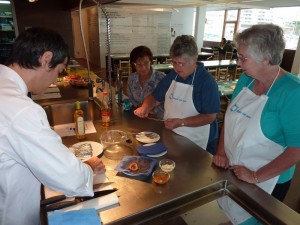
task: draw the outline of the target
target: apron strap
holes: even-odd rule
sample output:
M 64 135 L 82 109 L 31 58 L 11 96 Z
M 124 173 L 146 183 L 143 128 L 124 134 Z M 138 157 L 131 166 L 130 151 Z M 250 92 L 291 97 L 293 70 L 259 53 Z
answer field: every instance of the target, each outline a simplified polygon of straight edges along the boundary
M 195 68 L 192 81 L 191 86 L 193 86 L 194 79 L 195 77 L 196 68 Z M 174 80 L 175 82 L 178 76 L 178 74 L 176 74 L 176 76 Z
M 272 83 L 272 84 L 269 89 L 266 95 L 268 95 L 270 91 L 278 77 L 280 72 L 280 66 L 278 66 L 278 71 L 276 76 Z
M 279 75 L 280 71 L 280 67 L 278 65 L 278 70 L 277 74 L 274 79 L 271 85 L 266 94 L 267 97 L 269 93 L 273 86 Z M 247 87 L 249 88 L 252 83 L 253 83 L 255 79 L 253 77 L 253 79 L 249 84 Z

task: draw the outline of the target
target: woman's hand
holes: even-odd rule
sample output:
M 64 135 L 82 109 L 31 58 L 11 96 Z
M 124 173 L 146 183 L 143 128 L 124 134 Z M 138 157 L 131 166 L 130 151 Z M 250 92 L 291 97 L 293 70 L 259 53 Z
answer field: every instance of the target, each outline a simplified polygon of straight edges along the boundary
M 229 167 L 229 161 L 225 153 L 220 153 L 218 154 L 217 152 L 217 154 L 213 156 L 213 162 L 216 166 L 226 169 L 230 168 Z
M 236 166 L 231 166 L 230 168 L 238 179 L 244 181 L 248 183 L 256 183 L 256 181 L 253 175 L 253 171 L 252 171 L 247 168 L 243 166 L 242 166 L 234 165 Z
M 96 156 L 93 157 L 84 162 L 85 163 L 89 165 L 91 167 L 95 174 L 101 174 L 105 173 L 106 169 L 105 170 L 105 165 L 103 163 L 101 159 Z
M 146 108 L 141 106 L 142 107 L 136 108 L 138 109 L 134 110 L 134 114 L 139 117 L 141 118 L 145 118 L 148 117 L 149 112 L 148 111 Z
M 183 119 L 175 118 L 169 118 L 171 119 L 166 119 L 164 122 L 166 128 L 171 130 L 181 126 L 182 120 Z

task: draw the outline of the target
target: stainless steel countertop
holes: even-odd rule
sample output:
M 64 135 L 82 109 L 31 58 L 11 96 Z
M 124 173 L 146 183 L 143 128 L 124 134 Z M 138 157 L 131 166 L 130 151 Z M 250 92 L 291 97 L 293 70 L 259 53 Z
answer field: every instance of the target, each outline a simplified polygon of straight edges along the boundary
M 99 137 L 102 132 L 108 129 L 119 129 L 127 132 L 132 142 L 130 145 L 135 152 L 135 146 L 141 145 L 130 132 L 151 131 L 158 133 L 161 137 L 160 141 L 168 147 L 168 153 L 160 158 L 170 158 L 176 162 L 176 168 L 171 174 L 171 179 L 166 185 L 158 185 L 152 182 L 151 178 L 141 179 L 131 178 L 118 173 L 114 169 L 120 160 L 112 160 L 102 157 L 106 166 L 108 179 L 114 182 L 113 187 L 118 188 L 117 194 L 121 205 L 99 212 L 104 225 L 142 224 L 148 221 L 159 219 L 162 220 L 183 212 L 193 207 L 193 204 L 200 205 L 220 197 L 223 195 L 228 195 L 243 206 L 266 224 L 299 224 L 300 219 L 300 215 L 295 212 L 254 185 L 249 184 L 237 180 L 230 171 L 226 171 L 212 165 L 212 156 L 207 152 L 186 138 L 178 135 L 171 131 L 165 128 L 163 122 L 155 121 L 147 119 L 142 119 L 134 116 L 132 112 L 125 112 L 118 106 L 113 107 L 112 125 L 108 128 L 102 127 L 100 119 L 93 122 L 98 133 L 88 134 L 86 140 L 100 142 Z M 73 100 L 74 96 L 85 96 L 81 93 L 73 94 L 72 92 L 87 92 L 87 90 L 77 88 L 67 87 L 73 89 L 68 91 L 62 91 L 63 97 L 59 102 L 69 101 Z M 67 147 L 79 141 L 74 137 L 64 137 L 63 142 Z M 58 103 L 57 100 L 38 101 L 44 105 Z M 72 97 L 64 95 L 66 93 L 72 93 Z

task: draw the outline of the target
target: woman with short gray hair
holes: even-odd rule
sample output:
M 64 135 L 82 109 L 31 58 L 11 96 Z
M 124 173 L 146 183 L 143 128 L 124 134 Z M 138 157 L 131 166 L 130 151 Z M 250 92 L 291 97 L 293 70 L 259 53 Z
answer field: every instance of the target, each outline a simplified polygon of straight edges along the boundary
M 202 148 L 213 154 L 215 154 L 218 137 L 218 130 L 216 116 L 220 109 L 220 100 L 217 83 L 211 75 L 206 70 L 202 62 L 197 62 L 198 50 L 196 42 L 194 37 L 189 35 L 181 35 L 175 39 L 170 49 L 170 56 L 172 60 L 173 70 L 162 79 L 152 94 L 147 97 L 139 108 L 134 111 L 136 115 L 143 118 L 148 116 L 149 112 L 156 106 L 160 104 L 164 104 L 164 121 L 165 127 L 184 137 L 188 138 Z
M 300 107 L 300 80 L 295 76 L 280 67 L 285 45 L 282 28 L 272 24 L 259 24 L 251 27 L 236 35 L 235 42 L 238 49 L 237 55 L 238 59 L 237 63 L 244 71 L 237 84 L 226 112 L 224 125 L 221 135 L 217 153 L 213 158 L 214 164 L 225 169 L 230 168 L 238 179 L 246 182 L 255 184 L 278 199 L 283 200 L 289 188 L 295 169 L 295 165 L 300 159 L 300 119 L 299 115 Z M 257 220 L 233 202 L 234 207 L 227 207 L 230 200 L 219 201 L 223 208 L 228 214 L 234 224 L 257 224 Z

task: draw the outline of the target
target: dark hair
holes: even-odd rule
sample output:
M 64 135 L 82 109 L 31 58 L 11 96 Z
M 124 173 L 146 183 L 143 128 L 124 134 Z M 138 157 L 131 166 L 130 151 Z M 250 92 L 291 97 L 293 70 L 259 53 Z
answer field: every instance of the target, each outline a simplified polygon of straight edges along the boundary
M 64 62 L 67 57 L 68 62 L 70 57 L 69 54 L 68 47 L 61 36 L 57 32 L 44 28 L 30 28 L 18 36 L 13 46 L 12 52 L 7 61 L 5 65 L 10 65 L 16 63 L 23 68 L 29 69 L 33 69 L 40 66 L 39 58 L 47 51 L 52 52 L 53 56 L 49 64 L 49 68 L 55 68 L 59 64 Z
M 135 71 L 135 69 L 134 63 L 136 62 L 138 58 L 142 58 L 146 56 L 148 56 L 151 63 L 152 65 L 153 59 L 153 54 L 149 47 L 143 46 L 139 46 L 137 47 L 136 47 L 131 51 L 130 56 L 130 63 L 132 64 L 132 68 L 134 69 L 133 71 Z
M 172 45 L 170 49 L 169 54 L 171 58 L 176 57 L 189 56 L 187 57 L 193 58 L 197 58 L 198 56 L 198 49 L 196 41 L 194 37 L 190 35 L 180 35 L 182 36 L 177 36 Z

